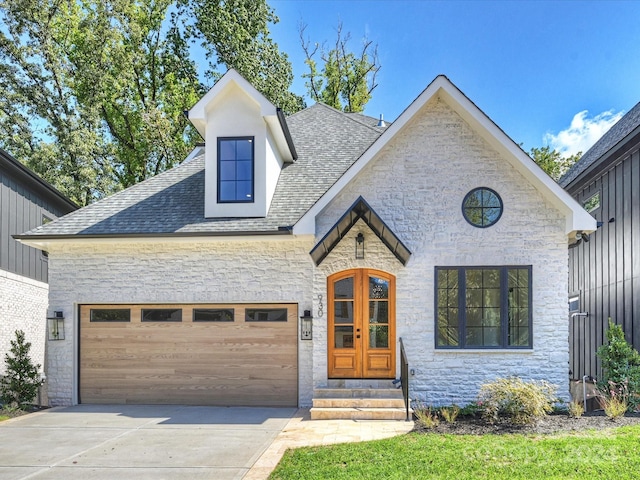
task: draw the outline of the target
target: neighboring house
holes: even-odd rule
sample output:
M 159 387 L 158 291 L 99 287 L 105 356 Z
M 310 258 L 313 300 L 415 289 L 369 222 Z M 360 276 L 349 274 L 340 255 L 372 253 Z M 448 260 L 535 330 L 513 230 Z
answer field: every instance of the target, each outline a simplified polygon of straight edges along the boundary
M 601 364 L 596 355 L 597 348 L 606 342 L 606 334 L 609 317 L 622 327 L 628 342 L 640 350 L 640 252 L 638 248 L 640 240 L 640 102 L 622 118 L 590 149 L 581 158 L 560 181 L 560 185 L 598 220 L 598 230 L 571 247 L 569 257 L 570 333 L 570 374 L 573 379 L 580 379 L 585 375 L 600 377 Z
M 32 343 L 31 355 L 34 362 L 44 365 L 48 290 L 47 280 L 48 270 L 48 261 L 46 252 L 17 242 L 12 236 L 41 225 L 78 208 L 75 204 L 3 150 L 0 149 L 0 318 L 0 376 L 5 372 L 5 355 L 9 350 L 16 330 L 24 330 L 27 341 Z
M 567 247 L 578 233 L 595 231 L 597 222 L 445 77 L 439 75 L 389 127 L 379 127 L 371 117 L 346 114 L 319 103 L 288 118 L 234 71 L 229 71 L 189 112 L 189 118 L 205 139 L 205 147 L 191 161 L 19 237 L 24 242 L 50 251 L 50 309 L 65 312 L 66 339 L 48 342 L 47 371 L 50 403 L 171 403 L 228 405 L 310 405 L 321 396 L 366 396 L 369 389 L 389 387 L 400 374 L 399 339 L 403 339 L 409 363 L 411 397 L 432 404 L 472 402 L 481 382 L 509 374 L 559 383 L 562 397 L 567 397 Z

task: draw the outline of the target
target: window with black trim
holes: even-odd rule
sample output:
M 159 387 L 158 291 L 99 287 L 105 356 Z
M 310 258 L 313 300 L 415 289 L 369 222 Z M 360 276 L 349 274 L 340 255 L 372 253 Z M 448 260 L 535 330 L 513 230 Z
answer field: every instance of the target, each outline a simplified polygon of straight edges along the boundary
M 221 308 L 217 309 L 193 309 L 193 322 L 234 322 L 234 309 L 230 308 L 226 309 Z
M 436 267 L 436 348 L 532 348 L 531 266 L 497 266 L 495 267 Z
M 130 322 L 130 309 L 126 308 L 95 309 L 91 308 L 90 311 L 90 322 Z
M 287 308 L 276 308 L 272 309 L 264 308 L 255 309 L 247 308 L 245 311 L 245 322 L 287 322 Z
M 218 138 L 217 151 L 218 151 L 217 176 L 218 180 L 217 184 L 218 190 L 217 197 L 218 203 L 250 203 L 254 201 L 254 137 L 230 137 L 228 138 Z
M 141 318 L 141 322 L 182 322 L 182 309 L 142 309 Z
M 480 187 L 472 190 L 464 197 L 462 208 L 463 215 L 467 222 L 476 227 L 481 228 L 486 228 L 495 224 L 501 217 L 503 210 L 503 202 L 499 195 L 494 191 L 485 187 Z

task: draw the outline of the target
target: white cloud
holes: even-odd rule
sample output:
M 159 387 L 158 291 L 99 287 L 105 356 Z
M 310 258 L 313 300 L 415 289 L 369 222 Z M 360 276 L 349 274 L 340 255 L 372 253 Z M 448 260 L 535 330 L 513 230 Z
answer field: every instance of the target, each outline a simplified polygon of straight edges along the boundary
M 549 132 L 544 135 L 544 143 L 554 149 L 560 152 L 563 156 L 568 156 L 580 152 L 584 153 L 612 127 L 623 116 L 624 112 L 620 112 L 614 113 L 612 110 L 601 113 L 591 118 L 588 118 L 588 111 L 584 110 L 574 115 L 570 125 L 567 129 L 562 130 L 556 134 Z

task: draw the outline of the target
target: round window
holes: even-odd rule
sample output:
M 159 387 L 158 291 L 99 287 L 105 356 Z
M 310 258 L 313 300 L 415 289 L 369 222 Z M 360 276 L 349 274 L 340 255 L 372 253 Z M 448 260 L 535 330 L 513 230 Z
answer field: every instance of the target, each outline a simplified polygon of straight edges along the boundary
M 472 190 L 464 198 L 462 206 L 462 212 L 464 217 L 471 225 L 481 228 L 486 228 L 496 223 L 501 217 L 503 210 L 503 204 L 499 195 L 494 191 L 488 188 L 481 187 Z

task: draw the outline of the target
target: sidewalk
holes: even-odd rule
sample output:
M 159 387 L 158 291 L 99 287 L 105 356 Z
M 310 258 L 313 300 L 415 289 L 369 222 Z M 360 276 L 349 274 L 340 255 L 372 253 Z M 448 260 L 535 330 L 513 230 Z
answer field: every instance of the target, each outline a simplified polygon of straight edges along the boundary
M 309 409 L 298 409 L 286 426 L 256 462 L 245 476 L 244 480 L 265 480 L 276 466 L 287 448 L 291 448 L 373 440 L 391 437 L 407 433 L 413 429 L 414 423 L 410 421 L 354 420 L 310 420 Z

